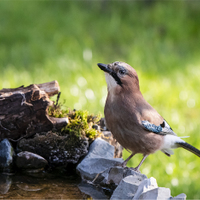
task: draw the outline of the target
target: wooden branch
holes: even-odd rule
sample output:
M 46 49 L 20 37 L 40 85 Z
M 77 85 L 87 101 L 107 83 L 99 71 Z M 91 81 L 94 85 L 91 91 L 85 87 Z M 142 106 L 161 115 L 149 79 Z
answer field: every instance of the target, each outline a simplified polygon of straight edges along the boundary
M 59 93 L 60 89 L 58 82 L 56 81 L 57 80 L 53 81 L 41 84 L 31 84 L 30 86 L 26 87 L 22 86 L 17 88 L 11 89 L 13 88 L 6 89 L 8 88 L 0 90 L 0 99 L 3 96 L 7 96 L 11 94 L 12 93 L 14 94 L 16 92 L 22 92 L 24 93 L 34 88 L 37 89 L 39 88 L 40 90 L 45 92 L 45 93 L 49 95 L 49 97 Z
M 54 96 L 54 95 L 59 93 L 60 89 L 59 85 L 57 81 L 54 81 L 50 82 L 36 85 L 40 88 L 40 89 L 46 92 L 49 96 L 49 97 Z
M 59 85 L 57 81 L 54 81 L 46 83 L 35 85 L 37 84 L 33 84 L 27 87 L 22 86 L 18 88 L 12 89 L 4 89 L 0 90 L 0 140 L 4 138 L 17 139 L 24 136 L 28 137 L 37 133 L 44 132 L 54 129 L 60 129 L 66 125 L 67 125 L 68 119 L 66 118 L 52 118 L 48 116 L 48 107 L 53 104 L 49 97 L 59 93 L 60 89 Z

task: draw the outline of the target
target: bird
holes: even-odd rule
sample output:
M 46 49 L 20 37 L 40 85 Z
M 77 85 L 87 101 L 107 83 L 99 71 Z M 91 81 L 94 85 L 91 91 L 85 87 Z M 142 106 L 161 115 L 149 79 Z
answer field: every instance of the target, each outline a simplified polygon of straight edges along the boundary
M 104 109 L 105 121 L 106 126 L 111 132 L 116 140 L 126 149 L 132 153 L 122 164 L 122 167 L 126 167 L 127 162 L 136 154 L 143 154 L 143 158 L 137 167 L 133 168 L 136 171 L 140 172 L 139 169 L 142 164 L 147 157 L 159 150 L 168 156 L 172 155 L 175 148 L 181 147 L 191 152 L 200 157 L 200 151 L 177 136 L 165 119 L 145 100 L 140 90 L 139 79 L 136 70 L 127 63 L 117 61 L 110 64 L 97 63 L 98 67 L 105 72 L 105 77 L 107 84 L 107 89 L 108 93 Z

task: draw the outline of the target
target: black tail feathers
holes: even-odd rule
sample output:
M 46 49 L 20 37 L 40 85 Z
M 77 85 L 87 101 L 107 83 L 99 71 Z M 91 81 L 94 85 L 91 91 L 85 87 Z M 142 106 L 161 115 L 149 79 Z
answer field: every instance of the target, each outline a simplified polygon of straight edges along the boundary
M 199 157 L 200 157 L 200 150 L 199 150 L 191 145 L 185 142 L 186 143 L 177 143 L 178 147 L 181 147 L 193 153 Z

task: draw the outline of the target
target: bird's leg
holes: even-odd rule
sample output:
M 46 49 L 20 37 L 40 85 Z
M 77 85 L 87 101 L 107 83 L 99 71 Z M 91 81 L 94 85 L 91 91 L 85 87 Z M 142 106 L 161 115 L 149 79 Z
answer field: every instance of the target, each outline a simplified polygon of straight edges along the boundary
M 136 154 L 134 153 L 133 153 L 122 163 L 122 167 L 126 167 L 127 162 Z
M 134 168 L 135 171 L 140 172 L 139 169 L 142 164 L 144 161 L 148 156 L 149 155 L 145 155 L 139 164 L 136 168 Z

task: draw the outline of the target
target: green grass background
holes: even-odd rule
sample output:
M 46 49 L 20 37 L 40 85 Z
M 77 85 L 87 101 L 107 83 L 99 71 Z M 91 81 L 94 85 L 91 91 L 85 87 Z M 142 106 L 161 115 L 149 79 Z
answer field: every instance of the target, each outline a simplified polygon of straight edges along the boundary
M 67 107 L 87 110 L 95 114 L 102 113 L 107 92 L 104 76 L 97 66 L 97 62 L 108 63 L 118 60 L 127 62 L 137 70 L 139 76 L 141 90 L 146 99 L 168 122 L 179 136 L 190 136 L 186 141 L 200 149 L 200 127 L 199 123 L 200 107 L 200 3 L 196 1 L 112 1 L 107 0 L 103 1 L 0 1 L 0 88 L 7 88 L 58 80 L 61 88 L 61 99 Z M 156 177 L 159 186 L 170 188 L 173 196 L 183 192 L 187 194 L 188 199 L 200 199 L 200 174 L 199 170 L 200 162 L 199 158 L 183 149 L 176 149 L 174 155 L 169 158 L 160 152 L 150 155 L 141 167 L 141 172 L 150 177 Z M 141 159 L 141 155 L 137 155 L 129 162 L 129 166 L 136 166 Z M 124 152 L 124 157 L 128 157 L 128 153 Z

